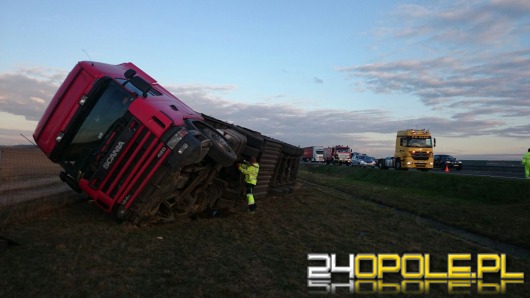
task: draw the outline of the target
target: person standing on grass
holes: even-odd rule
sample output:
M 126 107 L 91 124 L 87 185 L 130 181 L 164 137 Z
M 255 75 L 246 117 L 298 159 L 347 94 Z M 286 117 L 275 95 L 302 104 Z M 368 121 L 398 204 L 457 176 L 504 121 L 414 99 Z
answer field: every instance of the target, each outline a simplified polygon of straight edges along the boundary
M 525 168 L 525 177 L 526 179 L 530 179 L 530 148 L 529 148 L 527 153 L 523 155 L 522 159 L 522 163 Z
M 248 203 L 248 212 L 254 213 L 257 207 L 254 199 L 253 192 L 254 187 L 257 182 L 257 178 L 259 170 L 259 165 L 254 157 L 250 157 L 250 163 L 246 163 L 246 162 L 242 164 L 238 163 L 236 165 L 237 168 L 241 173 L 245 175 L 244 179 L 246 187 L 245 186 L 246 191 L 246 195 Z

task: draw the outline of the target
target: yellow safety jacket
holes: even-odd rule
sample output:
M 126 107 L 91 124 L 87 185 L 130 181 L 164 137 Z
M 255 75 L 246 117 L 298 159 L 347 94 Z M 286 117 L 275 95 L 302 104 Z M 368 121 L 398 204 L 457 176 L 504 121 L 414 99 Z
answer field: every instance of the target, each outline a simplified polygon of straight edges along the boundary
M 245 183 L 250 183 L 248 184 L 256 185 L 257 181 L 257 178 L 259 170 L 259 166 L 258 162 L 253 164 L 241 164 L 239 167 L 239 171 L 245 175 Z
M 528 152 L 523 156 L 522 160 L 522 164 L 524 165 L 528 165 L 526 166 L 530 165 L 530 152 Z

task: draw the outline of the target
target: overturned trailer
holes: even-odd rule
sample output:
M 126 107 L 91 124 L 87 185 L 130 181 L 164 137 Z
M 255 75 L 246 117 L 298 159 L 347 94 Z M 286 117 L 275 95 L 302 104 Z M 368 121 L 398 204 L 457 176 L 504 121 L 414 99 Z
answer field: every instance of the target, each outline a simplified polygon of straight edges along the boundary
M 50 160 L 59 164 L 63 169 L 59 177 L 74 190 L 88 194 L 100 208 L 118 218 L 135 223 L 154 222 L 172 222 L 176 217 L 198 213 L 221 206 L 233 205 L 244 197 L 244 185 L 241 176 L 232 164 L 254 156 L 260 164 L 260 173 L 254 196 L 261 199 L 271 193 L 288 193 L 293 191 L 302 149 L 240 126 L 234 125 L 194 111 L 131 62 L 117 65 L 85 61 L 77 64 L 60 87 L 48 106 L 33 135 L 37 144 Z
M 295 146 L 272 138 L 255 131 L 239 126 L 235 126 L 212 117 L 202 114 L 206 122 L 212 126 L 223 131 L 232 129 L 246 137 L 246 142 L 243 150 L 239 155 L 239 159 L 247 159 L 251 157 L 255 157 L 260 165 L 259 177 L 258 182 L 254 190 L 254 196 L 258 198 L 264 197 L 268 194 L 284 194 L 293 192 L 301 156 L 304 150 Z

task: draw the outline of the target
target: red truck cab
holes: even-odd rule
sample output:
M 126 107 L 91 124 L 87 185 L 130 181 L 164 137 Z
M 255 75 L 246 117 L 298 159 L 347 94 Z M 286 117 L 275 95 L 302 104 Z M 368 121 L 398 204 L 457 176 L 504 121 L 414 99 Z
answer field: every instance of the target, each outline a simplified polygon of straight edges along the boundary
M 61 165 L 64 170 L 60 176 L 73 190 L 86 192 L 104 211 L 123 217 L 130 213 L 137 216 L 158 210 L 160 204 L 172 190 L 167 190 L 164 195 L 157 194 L 161 181 L 185 166 L 198 163 L 208 155 L 219 167 L 232 165 L 237 156 L 221 133 L 205 123 L 203 117 L 162 87 L 152 78 L 132 63 L 114 65 L 84 61 L 77 64 L 67 77 L 49 104 L 33 135 L 38 146 L 52 161 Z M 184 179 L 174 179 L 175 189 L 185 184 Z

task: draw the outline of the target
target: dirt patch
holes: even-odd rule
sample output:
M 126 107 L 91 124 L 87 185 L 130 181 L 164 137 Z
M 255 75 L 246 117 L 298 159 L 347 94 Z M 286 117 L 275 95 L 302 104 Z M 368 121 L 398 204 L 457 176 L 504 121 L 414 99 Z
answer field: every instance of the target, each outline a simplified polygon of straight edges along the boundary
M 26 148 L 12 147 L 0 147 L 1 154 L 0 165 L 0 182 L 4 183 L 5 182 L 52 176 L 57 176 L 61 169 L 60 166 L 51 162 L 39 148 L 33 147 Z
M 40 149 L 33 147 L 0 147 L 0 208 L 7 206 L 29 201 L 38 200 L 50 197 L 57 194 L 71 193 L 71 189 L 60 180 L 58 175 L 61 170 L 60 166 L 50 161 Z

